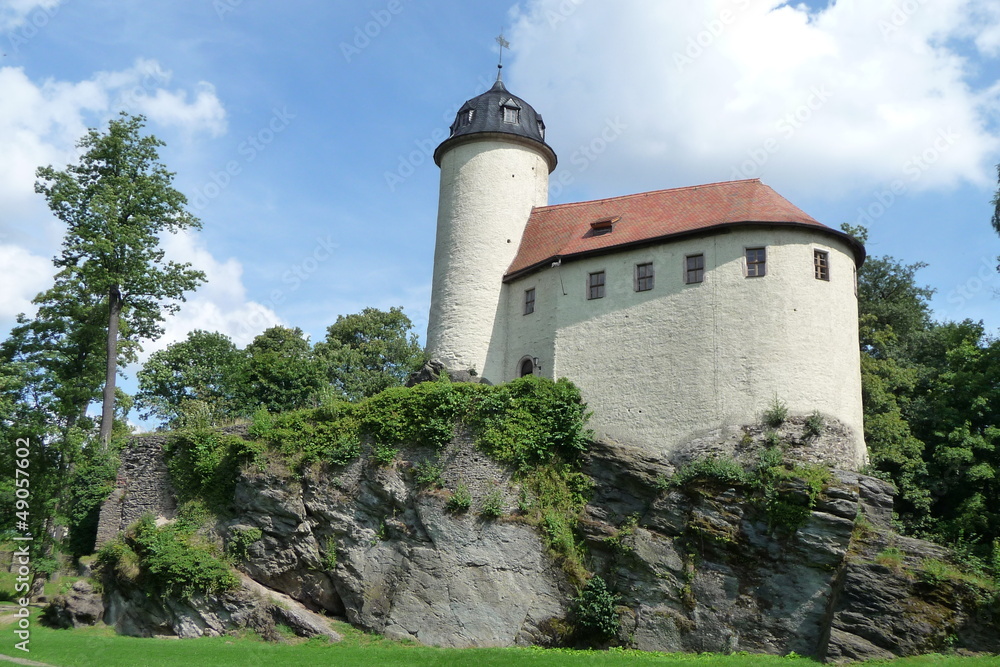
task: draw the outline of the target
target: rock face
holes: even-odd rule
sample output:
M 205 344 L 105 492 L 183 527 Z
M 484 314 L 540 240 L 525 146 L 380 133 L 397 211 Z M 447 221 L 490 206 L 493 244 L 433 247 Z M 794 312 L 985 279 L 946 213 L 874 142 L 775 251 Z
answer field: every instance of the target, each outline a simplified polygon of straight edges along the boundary
M 475 501 L 469 512 L 456 516 L 446 512 L 446 492 L 420 492 L 409 479 L 408 468 L 421 457 L 412 451 L 393 465 L 382 469 L 362 458 L 332 479 L 319 473 L 300 480 L 278 471 L 245 475 L 236 492 L 240 525 L 261 528 L 264 537 L 249 548 L 246 571 L 262 583 L 333 614 L 343 614 L 353 624 L 395 639 L 409 639 L 440 646 L 505 646 L 530 643 L 539 622 L 565 616 L 570 591 L 558 566 L 552 562 L 534 528 L 519 522 L 479 518 Z M 463 482 L 478 500 L 509 482 L 509 473 L 473 449 L 469 440 L 458 438 L 443 454 L 442 485 L 453 489 Z M 508 492 L 508 512 L 514 496 Z
M 744 651 L 777 654 L 793 651 L 831 661 L 882 659 L 954 648 L 1000 652 L 1000 607 L 983 599 L 975 587 L 955 580 L 931 585 L 918 575 L 926 562 L 947 560 L 947 551 L 931 543 L 894 535 L 891 525 L 892 487 L 878 479 L 837 469 L 804 524 L 792 533 L 769 529 L 767 513 L 741 490 L 706 484 L 685 491 L 659 491 L 653 482 L 664 466 L 629 448 L 595 445 L 587 468 L 598 484 L 583 523 L 596 567 L 621 595 L 625 625 L 637 649 L 671 651 Z M 902 556 L 899 568 L 877 564 L 878 554 L 891 546 Z M 630 516 L 636 517 L 635 528 L 617 529 Z
M 892 657 L 950 648 L 1000 652 L 1000 611 L 976 587 L 957 578 L 934 579 L 921 575 L 927 563 L 945 561 L 949 554 L 932 544 L 895 535 L 891 529 L 892 489 L 882 481 L 856 473 L 836 470 L 797 531 L 772 528 L 764 504 L 747 489 L 706 481 L 676 489 L 662 484 L 678 462 L 659 461 L 640 448 L 594 442 L 583 469 L 594 481 L 593 495 L 580 520 L 581 538 L 590 552 L 589 564 L 620 597 L 621 643 L 645 650 L 797 653 L 834 661 Z M 282 592 L 316 612 L 342 617 L 366 630 L 444 647 L 499 646 L 558 642 L 576 592 L 533 528 L 517 518 L 518 485 L 510 472 L 476 450 L 469 438 L 459 435 L 440 455 L 427 449 L 402 450 L 392 465 L 380 466 L 367 453 L 347 467 L 329 470 L 317 466 L 301 475 L 273 466 L 266 471 L 244 470 L 237 486 L 233 518 L 219 530 L 230 539 L 256 527 L 263 536 L 248 546 L 241 569 L 260 584 Z M 189 603 L 156 603 L 126 591 L 109 592 L 106 620 L 129 634 L 217 634 L 232 626 L 267 628 L 277 612 L 253 610 L 246 585 L 243 593 Z M 448 512 L 448 497 L 461 483 L 472 493 L 471 508 L 460 515 Z M 417 486 L 415 473 L 433 460 L 439 467 L 440 488 Z M 502 497 L 503 517 L 489 520 L 479 515 L 485 497 Z M 806 497 L 805 487 L 789 481 L 782 490 L 790 497 Z M 890 548 L 895 560 L 880 557 Z
M 281 638 L 275 626 L 280 623 L 290 628 L 296 635 L 305 637 L 324 636 L 333 641 L 339 641 L 342 636 L 330 629 L 328 621 L 287 597 L 269 591 L 252 580 L 244 579 L 240 588 L 220 594 L 197 595 L 185 600 L 152 596 L 140 589 L 124 588 L 118 585 L 106 590 L 104 620 L 121 634 L 140 637 L 171 636 L 190 638 L 205 636 L 221 636 L 238 629 L 252 630 L 268 641 Z
M 96 625 L 104 616 L 104 606 L 101 593 L 95 593 L 92 584 L 82 580 L 74 583 L 70 591 L 62 595 L 57 595 L 46 609 L 43 620 L 49 626 L 62 629 Z

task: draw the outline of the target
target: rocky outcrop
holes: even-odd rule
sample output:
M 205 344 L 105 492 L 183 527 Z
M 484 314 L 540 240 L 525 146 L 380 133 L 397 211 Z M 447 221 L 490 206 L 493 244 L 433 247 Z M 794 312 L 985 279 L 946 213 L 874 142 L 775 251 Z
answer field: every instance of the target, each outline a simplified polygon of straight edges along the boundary
M 626 633 L 638 649 L 672 651 L 745 651 L 778 654 L 793 652 L 832 661 L 880 659 L 958 648 L 989 652 L 1000 652 L 1000 608 L 987 591 L 959 578 L 929 583 L 921 574 L 926 566 L 948 560 L 948 551 L 929 542 L 901 537 L 892 531 L 892 486 L 874 478 L 837 469 L 802 526 L 793 532 L 774 527 L 764 508 L 741 488 L 728 488 L 709 481 L 679 490 L 664 490 L 660 483 L 663 465 L 630 448 L 596 445 L 586 468 L 596 481 L 596 496 L 586 509 L 585 532 L 597 568 L 620 594 Z M 891 547 L 901 563 L 895 569 L 878 564 L 879 554 Z
M 43 617 L 44 624 L 61 629 L 67 629 L 95 625 L 103 619 L 104 613 L 104 606 L 101 594 L 96 592 L 91 584 L 83 579 L 74 583 L 70 590 L 64 594 L 57 595 L 46 608 Z
M 453 382 L 460 382 L 490 384 L 486 379 L 479 376 L 471 369 L 455 370 L 446 368 L 445 364 L 436 360 L 430 360 L 408 378 L 405 385 L 411 387 L 424 382 L 437 381 L 444 377 Z
M 388 637 L 444 646 L 504 646 L 530 643 L 539 623 L 566 615 L 570 591 L 559 568 L 548 555 L 535 529 L 518 521 L 481 519 L 477 502 L 461 516 L 446 512 L 447 491 L 422 491 L 414 484 L 411 470 L 431 452 L 406 452 L 392 467 L 378 467 L 363 458 L 335 475 L 312 474 L 301 480 L 282 471 L 246 474 L 236 490 L 240 525 L 261 528 L 264 537 L 249 548 L 245 569 L 257 580 L 331 614 L 342 614 L 353 624 Z M 507 512 L 514 508 L 509 472 L 478 453 L 467 439 L 459 438 L 441 455 L 441 483 L 446 490 L 464 483 L 479 502 L 493 489 L 506 489 Z
M 896 536 L 891 529 L 892 488 L 882 481 L 853 472 L 835 470 L 796 531 L 775 524 L 757 489 L 706 479 L 678 488 L 663 483 L 683 461 L 662 461 L 639 449 L 612 443 L 593 443 L 583 467 L 595 484 L 580 522 L 580 536 L 590 554 L 588 563 L 618 595 L 622 631 L 616 642 L 644 650 L 797 653 L 834 661 L 892 657 L 950 648 L 1000 652 L 1000 615 L 984 590 L 958 576 L 925 577 L 929 564 L 947 562 L 946 550 L 929 543 Z M 279 591 L 319 614 L 342 617 L 363 629 L 427 644 L 457 647 L 555 643 L 563 639 L 575 591 L 537 533 L 518 513 L 519 487 L 511 472 L 477 451 L 468 437 L 459 435 L 443 452 L 417 448 L 402 450 L 391 465 L 379 465 L 368 452 L 347 467 L 292 472 L 272 463 L 268 470 L 244 470 L 237 486 L 233 518 L 218 528 L 228 541 L 260 531 L 261 538 L 246 546 L 241 569 L 260 584 Z M 251 627 L 266 635 L 285 604 L 263 605 L 247 583 L 241 592 L 186 602 L 148 600 L 131 591 L 109 592 L 108 622 L 131 634 L 213 634 L 234 627 Z M 449 513 L 448 498 L 460 485 L 468 488 L 473 502 L 466 512 Z M 794 504 L 810 502 L 804 482 L 786 481 L 779 491 Z M 750 436 L 728 438 L 717 447 L 733 447 L 738 457 L 751 457 Z M 488 520 L 479 513 L 487 496 L 502 502 L 502 517 Z
M 323 636 L 332 641 L 339 641 L 343 638 L 330 628 L 329 620 L 310 611 L 295 600 L 269 590 L 245 577 L 237 589 L 218 594 L 196 595 L 186 599 L 150 595 L 148 591 L 115 583 L 106 590 L 104 621 L 120 634 L 143 637 L 164 636 L 191 638 L 206 636 L 221 636 L 237 630 L 252 630 L 268 641 L 282 638 L 275 625 L 284 625 L 301 637 Z

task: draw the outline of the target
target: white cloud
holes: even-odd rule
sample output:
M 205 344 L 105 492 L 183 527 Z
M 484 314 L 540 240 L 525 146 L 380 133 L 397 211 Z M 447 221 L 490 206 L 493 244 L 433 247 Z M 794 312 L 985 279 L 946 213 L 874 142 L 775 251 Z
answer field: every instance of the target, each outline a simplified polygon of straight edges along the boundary
M 39 26 L 44 25 L 57 10 L 62 0 L 1 0 L 0 5 L 0 31 L 9 31 L 29 25 Z
M 254 337 L 270 326 L 284 323 L 272 309 L 262 304 L 248 300 L 242 279 L 243 265 L 233 257 L 220 262 L 203 246 L 199 236 L 193 233 L 165 234 L 160 241 L 168 260 L 191 264 L 193 268 L 204 271 L 208 280 L 194 292 L 189 294 L 177 314 L 166 319 L 164 336 L 154 343 L 145 345 L 144 360 L 151 352 L 186 338 L 188 332 L 197 329 L 220 332 L 228 336 L 240 347 L 250 343 Z
M 183 90 L 170 92 L 162 89 L 157 90 L 154 95 L 143 98 L 137 106 L 139 111 L 144 114 L 152 121 L 162 125 L 188 127 L 204 127 L 214 136 L 220 136 L 226 132 L 226 116 L 225 111 L 216 95 L 214 86 L 206 82 L 200 82 L 193 102 L 187 103 L 187 92 Z
M 635 187 L 661 187 L 756 176 L 794 191 L 836 195 L 854 187 L 903 179 L 911 189 L 949 187 L 963 181 L 988 185 L 1000 139 L 994 129 L 998 89 L 973 89 L 971 65 L 958 49 L 971 43 L 983 53 L 996 51 L 996 24 L 971 19 L 989 6 L 986 0 L 838 1 L 817 13 L 776 0 L 716 0 L 694 7 L 682 1 L 625 0 L 612 5 L 578 0 L 533 0 L 517 15 L 511 41 L 515 57 L 511 67 L 512 91 L 530 101 L 546 118 L 550 138 L 560 154 L 561 169 L 576 177 L 610 182 L 623 191 Z M 607 142 L 609 122 L 621 131 Z
M 129 69 L 99 72 L 84 81 L 31 80 L 22 68 L 0 67 L 0 180 L 0 322 L 10 324 L 18 312 L 34 313 L 29 300 L 52 284 L 54 270 L 50 258 L 57 253 L 63 229 L 47 209 L 43 198 L 33 191 L 37 166 L 51 164 L 59 168 L 76 159 L 76 143 L 91 126 L 102 126 L 120 110 L 148 115 L 150 125 L 178 127 L 185 132 L 207 132 L 213 136 L 226 132 L 226 113 L 211 84 L 201 82 L 192 91 L 169 87 L 172 75 L 155 60 L 137 59 Z M 244 345 L 265 328 L 281 321 L 271 309 L 247 299 L 242 281 L 242 265 L 234 259 L 217 261 L 194 235 L 167 235 L 163 241 L 171 259 L 189 262 L 208 273 L 209 282 L 190 297 L 178 315 L 166 321 L 166 333 L 162 340 L 148 345 L 144 355 L 182 338 L 194 327 L 220 331 L 232 337 L 237 344 Z M 1 8 L 9 16 L 14 7 L 9 3 Z M 30 12 L 30 3 L 22 2 L 17 7 Z
M 192 100 L 188 101 L 187 91 L 165 89 L 172 75 L 154 60 L 138 59 L 132 67 L 119 71 L 98 72 L 91 79 L 78 82 L 47 80 L 40 83 L 30 80 L 22 68 L 0 67 L 0 156 L 0 233 L 23 235 L 24 219 L 41 216 L 45 203 L 34 193 L 35 171 L 39 165 L 53 164 L 58 168 L 74 159 L 76 142 L 85 134 L 88 126 L 102 125 L 119 110 L 147 114 L 152 124 L 178 127 L 191 132 L 207 131 L 215 137 L 226 130 L 225 111 L 212 86 L 206 83 L 199 84 Z
M 23 248 L 12 245 L 0 245 L 0 267 L 4 267 L 4 279 L 0 281 L 0 318 L 12 320 L 18 313 L 34 314 L 36 307 L 30 302 L 37 294 L 51 286 L 53 271 L 53 266 L 50 259 L 33 255 Z

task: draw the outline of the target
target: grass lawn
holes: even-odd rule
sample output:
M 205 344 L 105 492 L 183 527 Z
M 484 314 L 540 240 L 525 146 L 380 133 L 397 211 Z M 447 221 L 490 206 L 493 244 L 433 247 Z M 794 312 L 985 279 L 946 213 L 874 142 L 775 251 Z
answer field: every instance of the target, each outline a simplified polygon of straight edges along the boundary
M 392 641 L 365 634 L 339 622 L 334 628 L 346 637 L 343 642 L 332 644 L 316 640 L 305 641 L 294 639 L 286 643 L 267 643 L 253 637 L 231 637 L 188 640 L 121 637 L 105 626 L 75 630 L 52 630 L 39 625 L 35 612 L 31 627 L 30 654 L 14 649 L 15 638 L 9 612 L 0 618 L 0 654 L 63 667 L 90 666 L 98 667 L 179 665 L 252 667 L 258 665 L 372 665 L 392 667 L 471 665 L 483 667 L 588 665 L 660 665 L 687 664 L 691 667 L 707 666 L 736 667 L 767 665 L 774 667 L 815 667 L 819 664 L 806 658 L 749 655 L 663 654 L 622 651 L 603 652 L 530 649 L 439 649 Z M 932 655 L 883 663 L 895 667 L 959 667 L 1000 666 L 1000 658 L 962 658 L 951 656 Z

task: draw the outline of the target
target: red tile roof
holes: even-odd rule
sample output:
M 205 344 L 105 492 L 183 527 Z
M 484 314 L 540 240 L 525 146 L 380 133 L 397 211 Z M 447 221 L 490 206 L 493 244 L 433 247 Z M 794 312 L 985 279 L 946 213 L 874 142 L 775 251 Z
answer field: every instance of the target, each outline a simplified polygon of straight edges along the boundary
M 841 237 L 845 235 L 824 225 L 793 205 L 757 179 L 751 179 L 656 191 L 585 202 L 539 207 L 532 210 L 516 256 L 507 271 L 507 280 L 524 272 L 547 265 L 558 258 L 613 252 L 628 246 L 706 230 L 723 225 L 760 222 L 815 227 Z M 617 218 L 611 233 L 594 235 L 592 223 Z M 864 257 L 863 247 L 853 241 L 860 264 Z

